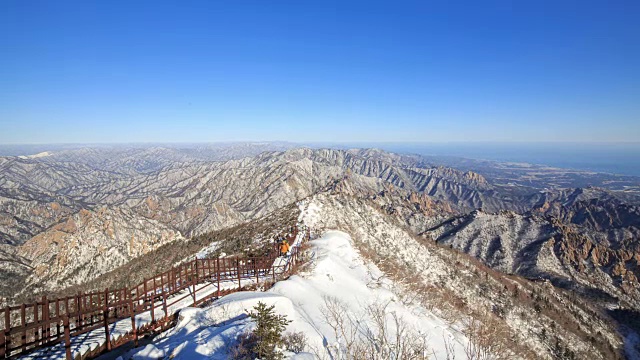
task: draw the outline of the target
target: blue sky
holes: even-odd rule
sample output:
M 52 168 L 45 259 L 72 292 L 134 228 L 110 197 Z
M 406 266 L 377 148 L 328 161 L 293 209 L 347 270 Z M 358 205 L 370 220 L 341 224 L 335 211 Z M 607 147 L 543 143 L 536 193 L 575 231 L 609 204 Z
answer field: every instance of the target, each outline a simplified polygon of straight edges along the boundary
M 638 142 L 640 136 L 640 1 L 423 1 L 417 2 L 295 1 L 42 1 L 4 0 L 0 6 L 0 143 L 199 142 L 239 140 L 443 142 L 450 141 L 515 141 Z

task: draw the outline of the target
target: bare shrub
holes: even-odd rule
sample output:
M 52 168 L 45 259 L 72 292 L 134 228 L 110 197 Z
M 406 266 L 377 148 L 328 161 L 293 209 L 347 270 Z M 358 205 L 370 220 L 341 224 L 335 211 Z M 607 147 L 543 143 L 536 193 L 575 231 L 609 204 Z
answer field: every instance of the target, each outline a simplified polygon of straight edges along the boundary
M 446 360 L 455 360 L 456 356 L 454 344 L 453 340 L 449 337 L 443 335 L 444 347 L 445 345 Z
M 357 318 L 352 314 L 350 314 L 346 306 L 340 302 L 337 298 L 329 297 L 324 297 L 324 321 L 332 328 L 334 335 L 338 342 L 337 347 L 333 352 L 349 354 L 353 353 L 353 350 L 357 341 L 357 327 L 352 325 L 357 324 Z
M 493 327 L 490 314 L 482 319 L 490 324 L 485 325 L 480 321 L 474 318 L 469 319 L 466 325 L 464 332 L 468 340 L 464 350 L 468 360 L 489 360 L 506 359 L 509 357 L 501 355 L 507 353 L 503 345 L 495 340 L 496 338 L 509 336 L 509 334 L 500 333 L 500 327 Z
M 253 359 L 253 353 L 252 349 L 254 348 L 257 341 L 256 336 L 251 333 L 242 333 L 238 338 L 236 343 L 232 345 L 227 349 L 227 353 L 230 359 L 237 360 L 248 360 Z
M 283 336 L 284 345 L 287 350 L 296 353 L 304 352 L 307 347 L 307 339 L 306 335 L 302 332 L 297 332 L 293 333 L 288 333 Z
M 367 306 L 362 314 L 351 313 L 347 307 L 337 299 L 329 297 L 325 299 L 324 311 L 325 321 L 333 330 L 337 344 L 327 344 L 324 349 L 330 358 L 335 358 L 355 360 L 364 359 L 429 359 L 428 335 L 409 326 L 397 313 L 388 311 L 389 303 L 383 304 L 377 303 Z M 321 359 L 326 358 L 325 353 L 319 354 L 316 350 L 316 355 Z

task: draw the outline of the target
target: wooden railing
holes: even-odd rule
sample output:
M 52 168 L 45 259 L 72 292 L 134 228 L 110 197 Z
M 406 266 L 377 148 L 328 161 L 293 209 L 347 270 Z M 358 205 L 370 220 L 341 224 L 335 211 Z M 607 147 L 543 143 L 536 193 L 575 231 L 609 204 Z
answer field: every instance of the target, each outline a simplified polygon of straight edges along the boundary
M 271 278 L 274 282 L 277 276 L 289 273 L 294 265 L 300 260 L 300 247 L 292 247 L 290 260 L 281 265 L 273 263 L 280 254 L 275 246 L 265 257 L 235 257 L 196 259 L 144 280 L 134 287 L 85 293 L 49 300 L 45 295 L 38 301 L 32 303 L 6 307 L 0 310 L 0 336 L 0 358 L 11 358 L 26 354 L 36 349 L 52 346 L 61 343 L 65 344 L 66 359 L 71 359 L 71 338 L 102 328 L 104 329 L 104 345 L 88 354 L 81 354 L 81 358 L 91 357 L 131 341 L 137 345 L 138 338 L 142 333 L 166 327 L 176 315 L 169 310 L 171 307 L 190 297 L 194 306 L 242 289 L 242 282 L 251 279 L 257 282 Z M 110 333 L 110 325 L 131 318 L 131 330 L 116 340 Z M 144 324 L 136 324 L 136 315 L 150 312 L 151 322 Z M 220 283 L 237 282 L 237 287 L 222 289 Z M 298 232 L 296 228 L 289 241 L 294 241 Z M 161 318 L 156 318 L 156 311 L 161 311 Z M 308 239 L 309 233 L 303 233 L 304 240 Z M 199 297 L 203 292 L 208 294 Z

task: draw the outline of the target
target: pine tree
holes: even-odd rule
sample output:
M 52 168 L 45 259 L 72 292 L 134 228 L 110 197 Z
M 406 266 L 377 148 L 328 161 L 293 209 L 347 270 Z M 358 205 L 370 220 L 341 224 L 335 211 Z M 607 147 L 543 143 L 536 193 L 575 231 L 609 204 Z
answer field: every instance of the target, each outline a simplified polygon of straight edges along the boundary
M 256 322 L 256 328 L 252 334 L 255 338 L 256 342 L 253 351 L 261 360 L 278 360 L 284 358 L 278 348 L 283 342 L 282 333 L 285 331 L 286 327 L 291 321 L 286 319 L 286 316 L 274 314 L 274 305 L 269 307 L 265 304 L 260 302 L 254 307 L 254 311 L 249 312 L 249 316 Z

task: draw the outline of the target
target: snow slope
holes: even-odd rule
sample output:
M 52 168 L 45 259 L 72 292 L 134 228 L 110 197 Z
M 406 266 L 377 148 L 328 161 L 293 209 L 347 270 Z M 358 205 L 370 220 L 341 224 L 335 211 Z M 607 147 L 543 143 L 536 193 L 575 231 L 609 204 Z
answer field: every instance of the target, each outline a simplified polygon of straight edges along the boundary
M 235 343 L 238 335 L 253 328 L 254 324 L 246 313 L 260 302 L 275 306 L 275 310 L 292 321 L 286 331 L 305 333 L 308 345 L 305 353 L 286 352 L 287 359 L 340 358 L 339 354 L 354 340 L 366 343 L 365 337 L 367 333 L 380 335 L 370 309 L 384 309 L 384 321 L 389 341 L 393 342 L 397 328 L 394 316 L 398 318 L 407 338 L 411 336 L 427 343 L 429 358 L 446 359 L 446 343 L 450 343 L 450 347 L 459 358 L 464 358 L 465 337 L 444 321 L 422 307 L 403 304 L 394 292 L 394 286 L 376 266 L 366 262 L 352 246 L 352 241 L 348 234 L 337 231 L 328 231 L 321 238 L 311 241 L 312 263 L 308 270 L 278 283 L 266 292 L 239 292 L 224 297 L 206 309 L 188 308 L 181 311 L 179 325 L 155 338 L 153 343 L 124 355 L 124 359 L 155 359 L 159 357 L 169 357 L 177 359 L 191 359 L 198 358 L 227 359 L 229 347 Z M 329 319 L 330 310 L 336 311 L 352 321 L 345 324 L 346 336 L 337 336 Z

